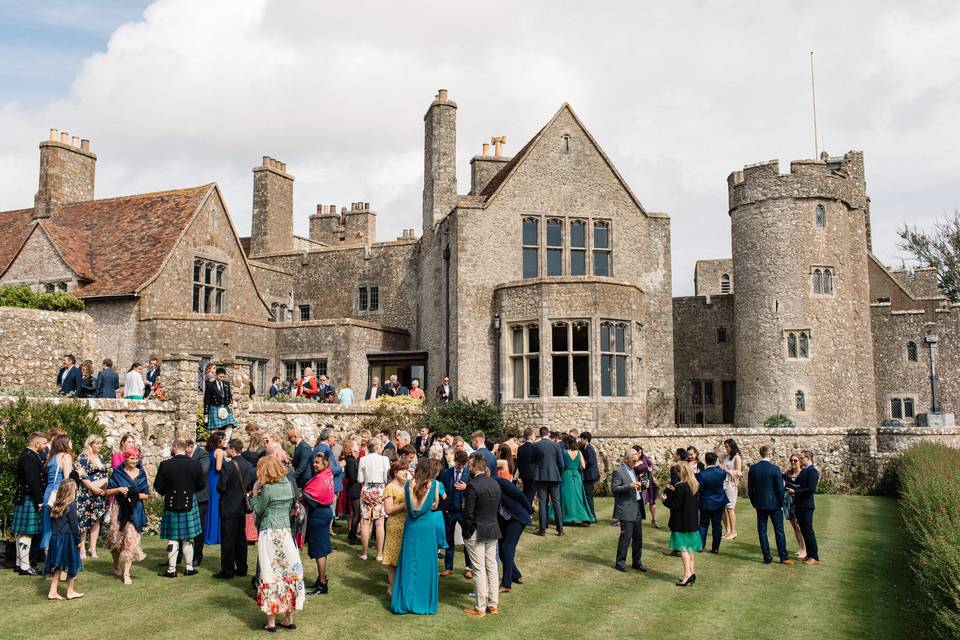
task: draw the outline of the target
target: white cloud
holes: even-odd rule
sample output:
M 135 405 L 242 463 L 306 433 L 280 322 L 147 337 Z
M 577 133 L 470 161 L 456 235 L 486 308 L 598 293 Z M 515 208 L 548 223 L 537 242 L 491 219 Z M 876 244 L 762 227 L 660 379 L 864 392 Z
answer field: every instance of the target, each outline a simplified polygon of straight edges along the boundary
M 779 157 L 784 161 L 813 155 L 807 52 L 817 50 L 819 117 L 828 150 L 864 149 L 872 204 L 875 250 L 884 261 L 896 261 L 894 229 L 904 220 L 926 223 L 960 204 L 955 187 L 959 164 L 948 141 L 960 139 L 960 125 L 953 114 L 960 99 L 960 50 L 952 46 L 960 25 L 960 8 L 949 3 L 809 2 L 803 4 L 670 2 L 666 3 L 484 2 L 328 3 L 256 0 L 158 0 L 146 10 L 142 20 L 116 28 L 104 52 L 86 59 L 69 92 L 38 110 L 0 103 L 0 125 L 6 136 L 0 155 L 0 209 L 29 206 L 36 186 L 37 143 L 51 125 L 91 138 L 99 157 L 97 193 L 105 196 L 219 181 L 241 233 L 250 229 L 251 169 L 265 153 L 284 160 L 296 178 L 296 227 L 303 234 L 316 203 L 371 202 L 379 211 L 380 239 L 395 238 L 403 227 L 419 227 L 422 162 L 422 116 L 437 87 L 446 87 L 458 103 L 460 191 L 469 189 L 469 159 L 492 134 L 508 135 L 508 151 L 516 151 L 566 100 L 571 102 L 647 208 L 672 216 L 675 294 L 690 294 L 695 259 L 730 255 L 725 177 L 744 164 Z

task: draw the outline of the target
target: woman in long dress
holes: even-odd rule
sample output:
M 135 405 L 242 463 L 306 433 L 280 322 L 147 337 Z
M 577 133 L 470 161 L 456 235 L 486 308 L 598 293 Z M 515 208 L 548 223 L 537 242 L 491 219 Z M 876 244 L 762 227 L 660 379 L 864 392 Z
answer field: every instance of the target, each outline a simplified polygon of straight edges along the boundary
M 107 493 L 115 498 L 110 514 L 110 528 L 106 543 L 112 554 L 114 575 L 121 577 L 125 585 L 133 584 L 130 574 L 132 563 L 145 559 L 141 546 L 141 535 L 147 519 L 143 501 L 149 498 L 149 487 L 145 472 L 140 465 L 140 452 L 135 448 L 129 448 L 124 451 L 124 464 L 115 470 L 110 477 Z M 122 571 L 120 565 L 123 561 Z
M 51 508 L 53 501 L 50 496 L 55 496 L 57 491 L 64 480 L 72 472 L 74 463 L 72 443 L 68 435 L 58 435 L 54 439 L 49 452 L 47 462 L 47 482 L 44 494 L 44 503 L 42 520 L 43 524 L 43 531 L 41 539 L 41 548 L 47 551 L 52 531 Z
M 108 469 L 100 455 L 103 444 L 103 438 L 96 434 L 88 436 L 75 466 L 80 479 L 80 483 L 77 499 L 77 507 L 81 537 L 80 556 L 85 556 L 84 545 L 89 532 L 89 557 L 97 558 L 96 547 L 102 522 L 106 513 L 107 506 L 105 490 L 108 479 Z
M 427 461 L 417 467 L 413 481 L 406 482 L 404 496 L 407 511 L 400 554 L 391 601 L 391 610 L 397 614 L 413 613 L 431 615 L 436 613 L 438 605 L 438 567 L 437 556 L 440 548 L 446 548 L 445 534 L 441 537 L 433 511 L 440 501 L 442 485 L 434 479 L 436 475 L 436 466 Z
M 406 515 L 405 496 L 404 488 L 409 477 L 408 467 L 404 461 L 397 461 L 391 464 L 390 473 L 390 481 L 384 489 L 384 510 L 387 517 L 382 562 L 387 569 L 387 597 L 392 597 L 395 575 L 401 549 Z
M 585 463 L 579 449 L 577 441 L 572 435 L 565 434 L 561 440 L 565 450 L 565 467 L 562 474 L 560 490 L 563 519 L 564 524 L 584 523 L 589 524 L 596 521 L 588 505 L 582 479 L 582 472 L 585 467 Z M 552 504 L 549 518 L 552 518 Z
M 257 604 L 267 616 L 267 625 L 263 628 L 268 631 L 276 631 L 277 626 L 292 630 L 296 628 L 293 618 L 295 610 L 302 610 L 305 597 L 303 569 L 298 550 L 291 534 L 290 523 L 290 514 L 294 501 L 295 489 L 286 476 L 287 469 L 276 457 L 270 455 L 262 457 L 257 466 L 257 481 L 253 489 L 252 505 L 257 518 L 259 533 L 257 548 L 260 571 L 260 581 L 257 593 Z M 284 616 L 284 622 L 277 622 L 277 616 Z
M 333 503 L 335 499 L 333 473 L 329 462 L 325 456 L 319 455 L 313 459 L 313 470 L 315 474 L 304 487 L 301 499 L 307 510 L 306 538 L 309 557 L 317 562 L 318 577 L 308 595 L 319 595 L 328 593 L 327 566 L 327 558 L 333 551 L 330 542 L 330 525 L 333 515 Z
M 206 444 L 206 449 L 209 453 L 210 463 L 207 481 L 207 487 L 217 487 L 225 457 L 226 437 L 224 432 L 218 431 L 210 435 Z M 209 492 L 209 499 L 204 526 L 204 545 L 220 545 L 220 528 L 219 505 L 220 496 L 218 491 L 213 490 Z
M 725 531 L 724 539 L 731 540 L 737 538 L 736 523 L 736 514 L 735 509 L 738 495 L 740 479 L 742 474 L 742 459 L 739 448 L 733 439 L 725 439 L 723 445 L 726 454 L 723 459 L 723 467 L 727 474 L 724 484 L 724 490 L 729 500 L 723 514 L 723 524 Z

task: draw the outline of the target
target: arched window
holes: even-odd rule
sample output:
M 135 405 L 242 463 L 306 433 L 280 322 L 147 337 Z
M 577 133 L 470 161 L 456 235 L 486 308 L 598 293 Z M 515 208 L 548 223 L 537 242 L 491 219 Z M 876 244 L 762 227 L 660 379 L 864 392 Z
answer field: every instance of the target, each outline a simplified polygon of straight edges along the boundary
M 801 332 L 798 341 L 799 345 L 798 352 L 798 358 L 809 358 L 809 338 L 807 332 Z
M 795 333 L 789 333 L 787 339 L 787 357 L 793 359 L 797 358 L 797 338 Z
M 815 269 L 812 276 L 812 285 L 814 294 L 823 294 L 823 279 L 822 273 L 820 269 Z
M 720 290 L 721 294 L 729 294 L 731 291 L 731 280 L 729 274 L 723 273 L 720 279 Z
M 831 269 L 824 269 L 823 274 L 823 294 L 829 295 L 833 295 L 833 275 Z
M 818 204 L 815 210 L 815 221 L 816 227 L 821 228 L 826 228 L 826 211 L 824 205 Z
M 906 346 L 906 353 L 908 361 L 914 362 L 918 362 L 918 355 L 917 344 L 913 341 L 909 341 Z
M 805 393 L 801 390 L 797 390 L 795 394 L 795 408 L 797 412 L 805 411 Z

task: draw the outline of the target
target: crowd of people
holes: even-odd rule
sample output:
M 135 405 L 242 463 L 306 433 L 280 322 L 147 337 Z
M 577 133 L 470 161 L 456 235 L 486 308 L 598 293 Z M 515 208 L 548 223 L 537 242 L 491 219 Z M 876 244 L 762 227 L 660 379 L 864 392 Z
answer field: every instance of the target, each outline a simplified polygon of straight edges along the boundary
M 566 535 L 565 526 L 597 523 L 593 490 L 601 475 L 591 433 L 526 429 L 520 439 L 513 433 L 494 444 L 479 430 L 466 439 L 453 433 L 359 431 L 341 438 L 332 426 L 325 427 L 311 445 L 296 425 L 281 434 L 248 427 L 245 442 L 231 428 L 214 430 L 204 446 L 178 437 L 150 483 L 133 435 L 125 434 L 108 464 L 102 459 L 103 438 L 90 435 L 76 458 L 72 440 L 60 430 L 31 434 L 18 463 L 13 529 L 17 537 L 17 572 L 34 576 L 43 557 L 42 573 L 51 577 L 50 600 L 81 598 L 75 584 L 86 558 L 96 558 L 101 532 L 112 557 L 114 574 L 126 585 L 133 584 L 132 567 L 145 559 L 140 537 L 148 520 L 144 503 L 154 493 L 162 498 L 161 538 L 167 541 L 160 577 L 196 576 L 207 545 L 220 545 L 220 568 L 212 577 L 222 580 L 250 576 L 269 631 L 295 627 L 294 616 L 309 596 L 329 593 L 328 564 L 336 522 L 343 521 L 347 544 L 358 546 L 360 560 L 374 558 L 385 567 L 385 589 L 393 613 L 433 614 L 437 611 L 440 579 L 454 575 L 457 546 L 463 545 L 462 574 L 473 581 L 474 602 L 463 611 L 476 618 L 498 613 L 501 596 L 525 581 L 516 556 L 524 529 L 534 523 L 534 506 L 539 506 L 535 535 Z M 730 438 L 701 459 L 697 448 L 677 449 L 666 486 L 658 487 L 653 463 L 640 446 L 630 448 L 612 470 L 613 522 L 621 528 L 613 567 L 623 572 L 632 546 L 631 567 L 642 572 L 642 523 L 649 509 L 652 525 L 661 528 L 655 517 L 657 498 L 670 510 L 668 554 L 682 558 L 681 587 L 696 583 L 695 555 L 707 549 L 707 533 L 713 528 L 708 552 L 719 553 L 721 541 L 737 538 L 735 509 L 744 464 L 737 444 Z M 820 562 L 813 526 L 814 495 L 819 476 L 809 451 L 792 456 L 786 472 L 773 465 L 771 447 L 760 448 L 761 460 L 749 467 L 747 490 L 757 514 L 763 562 L 772 562 L 766 524 L 772 521 L 780 563 L 795 564 L 787 555 L 783 519 L 792 522 L 802 559 L 807 565 Z M 300 553 L 303 546 L 316 565 L 316 579 L 308 585 Z M 248 562 L 248 545 L 256 544 L 255 561 Z M 66 596 L 58 594 L 59 582 L 66 582 Z
M 340 378 L 337 385 L 332 384 L 332 380 L 325 374 L 316 375 L 312 368 L 306 367 L 299 378 L 291 381 L 284 381 L 278 375 L 272 378 L 268 394 L 270 398 L 281 398 L 287 396 L 331 404 L 351 405 L 357 400 L 348 380 Z M 427 394 L 420 386 L 419 379 L 413 379 L 408 387 L 402 384 L 396 375 L 392 375 L 386 384 L 381 384 L 380 378 L 376 376 L 372 377 L 371 386 L 364 391 L 363 400 L 373 400 L 383 397 L 408 397 L 423 401 L 427 400 Z M 454 397 L 448 376 L 435 389 L 435 400 L 440 403 L 448 402 Z
M 56 376 L 56 389 L 59 394 L 85 398 L 117 398 L 120 392 L 125 399 L 140 400 L 150 397 L 160 400 L 166 399 L 166 393 L 160 381 L 160 364 L 157 356 L 151 356 L 146 371 L 140 362 L 134 362 L 125 375 L 122 386 L 119 375 L 113 368 L 113 361 L 109 358 L 103 359 L 100 371 L 95 371 L 93 362 L 87 358 L 78 365 L 76 356 L 72 354 L 65 354 L 62 359 L 62 365 Z

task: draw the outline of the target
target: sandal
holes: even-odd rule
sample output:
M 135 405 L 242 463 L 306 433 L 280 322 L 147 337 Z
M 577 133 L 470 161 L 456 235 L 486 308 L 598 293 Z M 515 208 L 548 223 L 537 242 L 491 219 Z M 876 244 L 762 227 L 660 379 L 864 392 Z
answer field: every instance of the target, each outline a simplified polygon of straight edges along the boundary
M 291 630 L 295 630 L 297 627 L 295 623 L 286 624 L 279 622 L 278 621 L 275 625 L 281 628 Z

